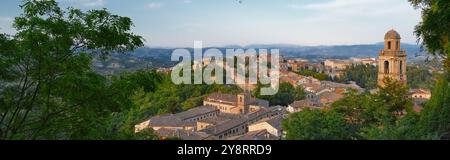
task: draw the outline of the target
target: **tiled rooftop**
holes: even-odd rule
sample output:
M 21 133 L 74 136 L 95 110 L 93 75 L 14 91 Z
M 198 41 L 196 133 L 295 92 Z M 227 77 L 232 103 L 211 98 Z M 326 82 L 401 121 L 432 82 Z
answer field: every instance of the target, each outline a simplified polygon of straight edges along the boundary
M 184 122 L 185 120 L 199 115 L 206 114 L 212 112 L 217 111 L 217 108 L 212 106 L 201 106 L 189 110 L 187 111 L 176 114 L 169 114 L 157 116 L 150 118 L 149 123 L 150 126 L 161 126 L 174 127 L 189 126 L 193 126 L 196 124 L 193 122 Z

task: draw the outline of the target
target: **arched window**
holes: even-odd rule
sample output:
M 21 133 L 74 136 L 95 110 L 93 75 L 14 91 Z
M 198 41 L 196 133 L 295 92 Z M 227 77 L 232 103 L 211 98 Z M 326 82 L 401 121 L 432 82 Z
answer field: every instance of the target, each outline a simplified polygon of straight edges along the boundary
M 400 61 L 400 74 L 403 74 L 403 61 Z
M 385 74 L 389 74 L 389 63 L 390 62 L 386 61 L 384 63 L 384 72 Z
M 388 43 L 388 49 L 390 50 L 392 45 L 390 40 Z

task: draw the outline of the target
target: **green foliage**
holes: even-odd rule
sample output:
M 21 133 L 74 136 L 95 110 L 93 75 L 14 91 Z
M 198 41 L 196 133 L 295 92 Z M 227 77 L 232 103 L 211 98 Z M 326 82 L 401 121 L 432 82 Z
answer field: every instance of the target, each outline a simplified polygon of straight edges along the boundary
M 203 103 L 204 98 L 202 97 L 195 97 L 187 99 L 184 103 L 183 101 L 181 105 L 183 110 L 188 110 L 202 105 Z
M 159 137 L 156 135 L 155 135 L 153 130 L 149 128 L 150 129 L 145 129 L 139 132 L 134 135 L 133 139 L 138 140 L 159 140 Z
M 416 26 L 415 31 L 416 34 L 423 43 L 429 53 L 446 57 L 444 65 L 449 73 L 450 69 L 450 39 L 450 1 L 446 0 L 409 0 L 413 6 L 417 8 L 422 10 L 422 21 Z
M 432 78 L 433 76 L 434 75 L 423 66 L 412 66 L 407 68 L 407 78 L 409 87 L 414 88 L 424 88 L 431 89 L 435 83 L 434 79 Z
M 336 81 L 345 82 L 353 81 L 357 84 L 363 88 L 370 89 L 377 89 L 377 74 L 378 72 L 377 67 L 370 65 L 354 65 L 345 70 L 344 76 Z M 408 86 L 412 88 L 426 88 L 430 89 L 433 87 L 434 81 L 432 77 L 434 77 L 432 73 L 431 74 L 425 66 L 408 66 L 407 72 L 408 82 Z
M 294 90 L 294 100 L 297 101 L 302 100 L 306 98 L 306 93 L 303 87 L 301 86 L 297 86 Z
M 121 111 L 130 107 L 126 99 L 119 96 L 122 92 L 109 85 L 108 79 L 91 71 L 91 56 L 96 54 L 107 55 L 114 52 L 127 52 L 143 45 L 141 37 L 133 34 L 130 30 L 133 24 L 129 18 L 111 14 L 106 10 L 93 10 L 85 12 L 72 8 L 62 10 L 54 0 L 45 1 L 31 0 L 25 0 L 22 5 L 23 13 L 20 17 L 15 18 L 14 24 L 17 34 L 11 37 L 0 36 L 0 58 L 1 73 L 0 80 L 1 84 L 0 89 L 1 103 L 0 116 L 0 139 L 103 139 L 108 132 L 107 123 L 111 113 Z
M 214 85 L 176 85 L 171 82 L 170 75 L 164 74 L 149 73 L 157 75 L 152 76 L 155 81 L 154 90 L 146 91 L 142 86 L 134 91 L 129 98 L 132 104 L 131 109 L 125 112 L 121 112 L 113 115 L 111 119 L 114 130 L 117 130 L 117 139 L 141 139 L 134 134 L 134 125 L 139 123 L 152 116 L 163 114 L 178 113 L 196 107 L 201 106 L 205 95 L 215 92 L 228 93 L 241 93 L 240 89 L 234 86 Z M 126 86 L 133 83 L 134 79 L 144 79 L 149 78 L 145 74 L 137 72 L 139 73 L 125 74 L 116 81 L 121 83 L 119 86 Z
M 450 107 L 449 85 L 448 81 L 444 78 L 440 78 L 435 87 L 431 100 L 427 102 L 424 109 L 421 113 L 417 113 L 410 111 L 403 117 L 399 118 L 395 121 L 391 121 L 391 123 L 383 123 L 383 125 L 379 126 L 374 125 L 364 128 L 362 132 L 361 132 L 366 139 L 377 139 L 400 140 L 427 139 L 438 139 L 450 131 L 450 119 L 449 121 L 450 114 Z
M 410 139 L 421 138 L 419 132 L 411 132 L 417 130 L 418 115 L 411 111 L 411 100 L 407 98 L 408 88 L 403 86 L 398 82 L 390 80 L 385 80 L 386 87 L 381 88 L 377 94 L 371 94 L 367 93 L 359 94 L 355 91 L 348 92 L 346 97 L 332 104 L 331 110 L 323 110 L 305 111 L 292 115 L 283 126 L 287 132 L 287 139 Z M 408 112 L 407 116 L 401 116 L 404 111 Z
M 261 88 L 263 87 L 267 87 L 269 86 L 265 85 L 258 84 L 257 88 L 254 91 L 253 95 L 258 98 L 266 100 L 272 105 L 276 105 L 287 106 L 297 100 L 301 100 L 305 98 L 306 94 L 302 87 L 300 86 L 296 88 L 295 88 L 289 83 L 281 83 L 279 87 L 279 91 L 274 95 L 268 96 L 264 96 L 260 94 Z
M 436 135 L 441 136 L 445 133 L 450 131 L 450 89 L 449 82 L 445 78 L 441 78 L 437 83 L 431 99 L 426 105 L 421 117 L 420 122 L 421 128 L 423 132 L 432 135 Z
M 307 110 L 293 114 L 286 120 L 282 122 L 283 129 L 287 132 L 286 139 L 289 140 L 339 140 L 350 139 L 352 133 L 349 132 L 350 130 L 343 115 L 333 110 L 329 111 L 323 110 Z
M 313 77 L 321 81 L 329 80 L 329 76 L 323 73 L 318 73 L 311 70 L 303 69 L 305 70 L 302 70 L 298 72 L 297 73 L 304 76 L 308 76 Z
M 412 101 L 408 96 L 409 88 L 401 83 L 397 81 L 393 80 L 389 78 L 387 78 L 383 80 L 383 81 L 385 85 L 384 87 L 379 87 L 379 92 L 376 96 L 376 100 L 377 100 L 384 104 L 383 106 L 388 109 L 389 112 L 394 113 L 399 113 L 405 111 L 403 110 L 411 109 L 412 105 Z
M 362 94 L 358 94 L 357 92 L 354 91 L 347 93 L 346 97 L 332 104 L 333 109 L 340 113 L 342 113 L 351 124 L 358 128 L 370 124 L 377 124 L 381 123 L 384 114 L 379 114 L 384 112 L 386 110 L 380 106 L 379 108 L 380 102 L 375 101 L 372 95 L 366 93 Z
M 357 82 L 355 83 L 363 88 L 370 89 L 375 89 L 377 86 L 377 76 L 378 72 L 377 67 L 376 67 L 372 65 L 352 65 L 352 66 L 345 70 L 344 75 L 341 79 L 341 81 L 345 82 L 352 81 Z

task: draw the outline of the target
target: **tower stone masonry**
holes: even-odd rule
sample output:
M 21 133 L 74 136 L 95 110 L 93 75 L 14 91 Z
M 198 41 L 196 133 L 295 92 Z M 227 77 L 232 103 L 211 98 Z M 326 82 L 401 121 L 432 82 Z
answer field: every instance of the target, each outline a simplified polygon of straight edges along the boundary
M 407 54 L 405 50 L 401 50 L 401 36 L 396 30 L 391 30 L 386 33 L 385 37 L 384 48 L 379 54 L 378 66 L 378 85 L 382 87 L 385 85 L 383 81 L 387 77 L 405 84 L 407 83 L 407 76 L 406 72 L 407 66 Z

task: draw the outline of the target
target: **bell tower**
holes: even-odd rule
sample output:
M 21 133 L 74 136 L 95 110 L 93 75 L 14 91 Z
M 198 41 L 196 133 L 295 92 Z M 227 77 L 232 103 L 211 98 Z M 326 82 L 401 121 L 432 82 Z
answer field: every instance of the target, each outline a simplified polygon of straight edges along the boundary
M 242 93 L 237 95 L 238 100 L 237 104 L 240 109 L 240 113 L 243 114 L 247 114 L 249 110 L 249 108 L 248 104 L 250 100 L 250 94 L 246 93 Z
M 384 86 L 383 80 L 386 78 L 390 78 L 398 81 L 406 85 L 407 81 L 406 70 L 406 66 L 407 55 L 405 50 L 401 50 L 401 36 L 396 30 L 391 30 L 386 33 L 385 37 L 384 48 L 379 54 L 378 67 L 378 86 Z

